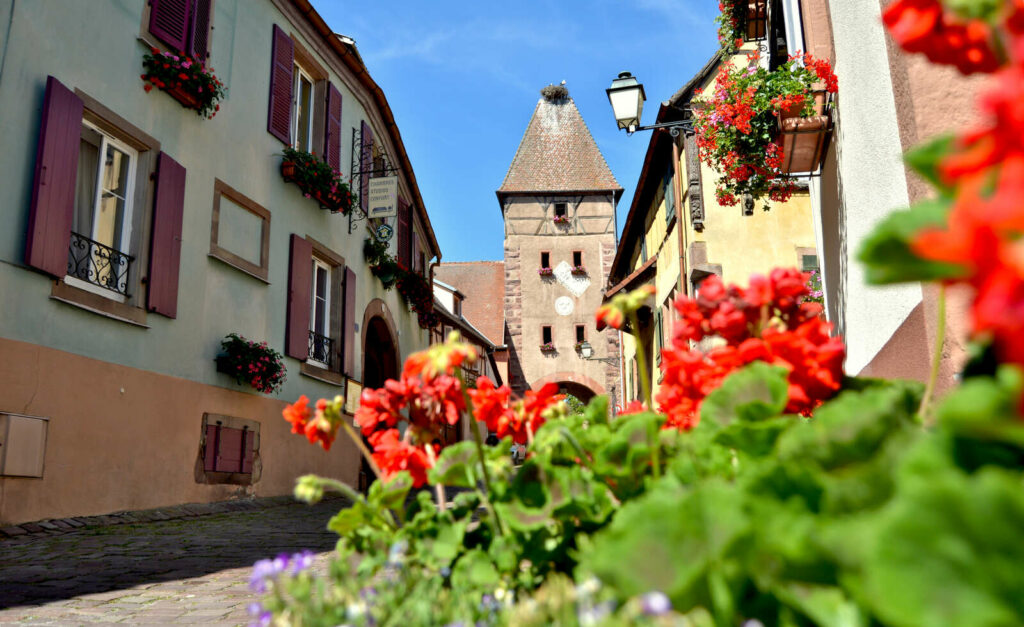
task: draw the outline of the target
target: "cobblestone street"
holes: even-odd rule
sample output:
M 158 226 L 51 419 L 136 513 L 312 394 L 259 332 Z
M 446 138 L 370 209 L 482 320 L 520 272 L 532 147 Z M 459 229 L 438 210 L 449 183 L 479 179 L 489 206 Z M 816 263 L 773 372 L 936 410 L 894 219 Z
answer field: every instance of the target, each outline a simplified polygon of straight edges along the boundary
M 22 536 L 0 540 L 0 624 L 41 624 L 70 625 L 86 623 L 248 625 L 247 606 L 256 599 L 247 588 L 252 564 L 259 559 L 309 549 L 317 553 L 315 569 L 322 571 L 337 537 L 325 528 L 328 520 L 345 502 L 335 499 L 312 506 L 276 499 L 260 508 L 153 522 L 87 527 L 52 535 Z

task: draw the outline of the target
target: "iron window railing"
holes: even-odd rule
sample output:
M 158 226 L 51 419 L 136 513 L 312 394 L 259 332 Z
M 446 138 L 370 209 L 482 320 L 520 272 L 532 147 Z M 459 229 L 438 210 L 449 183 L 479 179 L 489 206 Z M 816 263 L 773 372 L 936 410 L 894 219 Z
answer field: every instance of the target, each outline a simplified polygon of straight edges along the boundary
M 330 369 L 332 366 L 332 360 L 333 350 L 332 352 L 333 339 L 312 331 L 309 331 L 308 358 L 313 361 L 324 364 Z
M 71 236 L 67 271 L 68 275 L 127 297 L 129 269 L 133 257 L 72 231 Z

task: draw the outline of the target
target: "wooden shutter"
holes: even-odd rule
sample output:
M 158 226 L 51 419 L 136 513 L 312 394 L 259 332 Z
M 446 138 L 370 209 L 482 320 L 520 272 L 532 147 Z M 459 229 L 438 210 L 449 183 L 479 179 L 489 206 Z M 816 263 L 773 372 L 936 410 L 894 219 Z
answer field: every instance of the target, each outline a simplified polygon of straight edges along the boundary
M 206 424 L 206 432 L 204 452 L 204 471 L 216 471 L 216 455 L 218 443 L 219 431 L 219 425 L 213 424 Z
M 221 472 L 240 472 L 242 467 L 243 449 L 243 430 L 227 427 L 220 427 L 219 447 L 216 453 L 215 470 Z
M 285 354 L 305 362 L 308 357 L 308 346 L 310 326 L 311 289 L 312 273 L 312 243 L 293 233 L 291 237 L 287 314 L 287 325 L 285 347 Z
M 398 261 L 404 265 L 407 269 L 411 269 L 411 242 L 412 238 L 411 227 L 411 205 L 403 199 L 399 197 L 397 211 L 397 255 Z
M 189 52 L 195 57 L 203 61 L 207 59 L 209 51 L 209 38 L 212 0 L 193 0 L 194 4 L 192 10 L 192 15 Z
M 373 140 L 373 134 L 372 130 L 366 121 L 362 121 L 360 134 L 361 144 L 360 188 L 359 192 L 361 208 L 365 215 L 368 209 L 368 188 L 371 170 L 373 169 L 373 156 L 372 152 Z
M 327 93 L 327 118 L 325 126 L 324 153 L 327 162 L 333 169 L 341 171 L 341 131 L 342 99 L 340 91 L 333 84 L 329 83 Z
M 290 37 L 279 27 L 275 24 L 273 28 L 272 57 L 268 114 L 268 131 L 287 145 L 291 145 L 291 122 L 293 87 L 294 46 Z
M 158 157 L 157 173 L 149 261 L 149 272 L 147 296 L 147 310 L 175 319 L 178 290 L 186 169 L 162 151 Z
M 243 456 L 241 462 L 241 472 L 246 473 L 252 473 L 252 468 L 254 456 L 255 431 L 247 429 L 243 431 L 244 442 L 243 449 Z
M 190 0 L 150 0 L 151 8 L 149 30 L 154 36 L 177 52 L 185 51 L 188 47 L 189 34 Z
M 345 274 L 344 293 L 345 297 L 344 304 L 344 313 L 342 331 L 344 375 L 354 376 L 355 370 L 355 349 L 358 339 L 358 335 L 356 331 L 356 273 L 350 268 L 345 268 Z
M 55 277 L 62 277 L 67 274 L 70 236 L 73 219 L 78 160 L 81 137 L 83 102 L 70 90 L 50 75 L 47 79 L 37 151 L 26 244 L 26 263 Z

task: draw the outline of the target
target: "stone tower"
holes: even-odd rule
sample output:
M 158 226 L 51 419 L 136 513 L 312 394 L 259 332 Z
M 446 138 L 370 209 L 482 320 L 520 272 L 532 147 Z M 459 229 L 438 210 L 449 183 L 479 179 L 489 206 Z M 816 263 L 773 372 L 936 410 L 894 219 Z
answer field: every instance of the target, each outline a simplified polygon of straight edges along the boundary
M 596 332 L 594 315 L 600 304 L 616 248 L 615 206 L 622 192 L 565 86 L 548 86 L 544 90 L 497 195 L 504 221 L 505 297 L 505 342 L 509 350 L 509 383 L 517 394 L 553 381 L 586 403 L 593 394 L 607 394 L 618 400 L 618 340 L 615 331 Z M 585 360 L 575 346 L 581 337 L 593 346 L 593 359 Z M 550 340 L 555 350 L 541 349 L 546 340 Z M 551 275 L 540 274 L 543 267 L 551 268 Z

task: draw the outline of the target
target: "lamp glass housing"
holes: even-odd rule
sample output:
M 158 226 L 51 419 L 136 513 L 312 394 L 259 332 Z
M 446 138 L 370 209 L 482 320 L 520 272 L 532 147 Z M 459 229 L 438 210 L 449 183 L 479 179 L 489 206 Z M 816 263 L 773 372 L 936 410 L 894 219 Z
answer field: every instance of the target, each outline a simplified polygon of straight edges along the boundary
M 584 341 L 580 347 L 580 353 L 584 359 L 590 359 L 593 355 L 593 347 L 588 341 Z
M 643 87 L 629 72 L 621 72 L 617 78 L 613 80 L 611 87 L 606 90 L 619 129 L 624 129 L 628 131 L 639 126 L 642 113 L 643 105 L 646 99 Z

